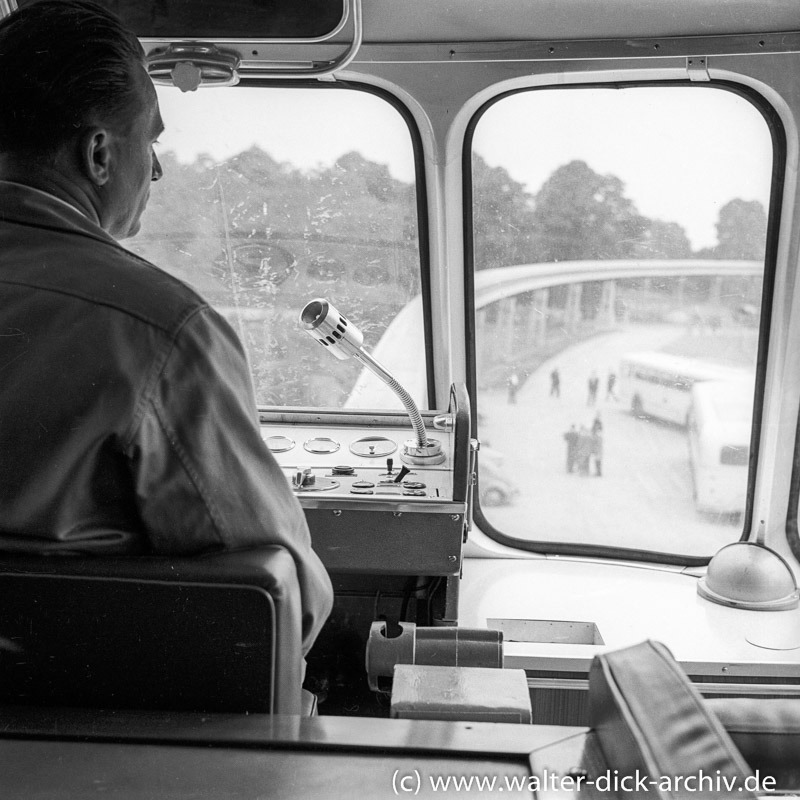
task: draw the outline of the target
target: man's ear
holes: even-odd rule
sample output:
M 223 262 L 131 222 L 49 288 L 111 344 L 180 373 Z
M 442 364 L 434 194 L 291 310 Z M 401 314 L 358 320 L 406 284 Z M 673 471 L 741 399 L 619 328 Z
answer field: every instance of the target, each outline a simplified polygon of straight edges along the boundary
M 79 156 L 81 169 L 91 182 L 97 186 L 102 186 L 106 184 L 110 176 L 111 159 L 110 140 L 111 135 L 107 129 L 94 127 L 86 130 L 80 138 L 79 147 Z

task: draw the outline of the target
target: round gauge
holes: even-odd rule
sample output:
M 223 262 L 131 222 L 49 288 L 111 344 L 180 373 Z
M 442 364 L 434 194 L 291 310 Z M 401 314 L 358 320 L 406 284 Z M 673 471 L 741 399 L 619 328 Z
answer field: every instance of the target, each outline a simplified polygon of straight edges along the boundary
M 306 441 L 303 446 L 306 451 L 317 454 L 328 454 L 338 451 L 340 447 L 340 443 L 328 437 L 318 437 Z
M 294 448 L 295 445 L 295 441 L 283 435 L 274 435 L 266 438 L 265 442 L 269 450 L 274 453 L 286 452 Z
M 387 456 L 394 452 L 397 448 L 397 444 L 393 441 L 387 438 L 380 436 L 369 436 L 357 440 L 350 444 L 350 448 L 351 452 L 357 455 L 365 457 L 380 457 Z

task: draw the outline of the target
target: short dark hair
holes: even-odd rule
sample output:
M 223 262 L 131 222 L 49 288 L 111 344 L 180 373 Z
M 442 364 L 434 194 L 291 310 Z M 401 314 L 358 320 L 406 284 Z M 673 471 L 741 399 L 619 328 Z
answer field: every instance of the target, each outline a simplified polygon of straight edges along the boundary
M 138 67 L 144 63 L 144 53 L 136 36 L 111 12 L 90 0 L 39 0 L 22 7 L 0 21 L 0 152 L 51 154 L 56 152 L 87 124 L 100 122 L 111 125 L 125 124 L 141 111 L 141 77 L 137 77 Z

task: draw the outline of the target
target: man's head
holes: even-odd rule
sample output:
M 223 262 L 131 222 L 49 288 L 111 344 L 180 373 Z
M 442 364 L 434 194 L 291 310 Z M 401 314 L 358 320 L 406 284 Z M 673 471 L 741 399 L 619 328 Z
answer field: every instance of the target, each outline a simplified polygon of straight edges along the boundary
M 144 67 L 144 54 L 136 37 L 112 14 L 89 0 L 41 0 L 17 11 L 0 22 L 0 157 L 7 178 L 38 185 L 46 184 L 96 216 L 101 226 L 119 239 L 138 232 L 140 218 L 149 197 L 149 182 L 161 177 L 161 168 L 151 146 L 163 129 L 155 91 Z

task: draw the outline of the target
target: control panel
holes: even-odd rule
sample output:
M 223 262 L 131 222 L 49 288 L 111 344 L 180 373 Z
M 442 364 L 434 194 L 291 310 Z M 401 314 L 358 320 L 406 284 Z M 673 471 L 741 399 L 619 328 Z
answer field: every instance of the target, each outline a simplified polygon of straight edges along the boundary
M 399 574 L 456 575 L 460 569 L 461 551 L 468 521 L 470 457 L 470 426 L 466 389 L 453 386 L 448 410 L 421 413 L 427 438 L 426 452 L 421 454 L 407 416 L 401 412 L 307 412 L 290 410 L 262 413 L 261 420 L 262 437 L 282 469 L 305 512 L 315 548 L 330 571 Z
M 446 459 L 438 464 L 407 464 L 401 457 L 404 440 L 409 438 L 409 432 L 402 429 L 384 427 L 371 429 L 367 434 L 364 429 L 339 426 L 294 428 L 281 433 L 271 426 L 261 428 L 266 444 L 281 465 L 288 480 L 304 506 L 311 507 L 330 500 L 375 498 L 413 504 L 453 499 L 452 431 L 436 430 L 435 424 L 428 441 L 439 441 Z M 444 424 L 449 424 L 449 417 L 440 418 Z

